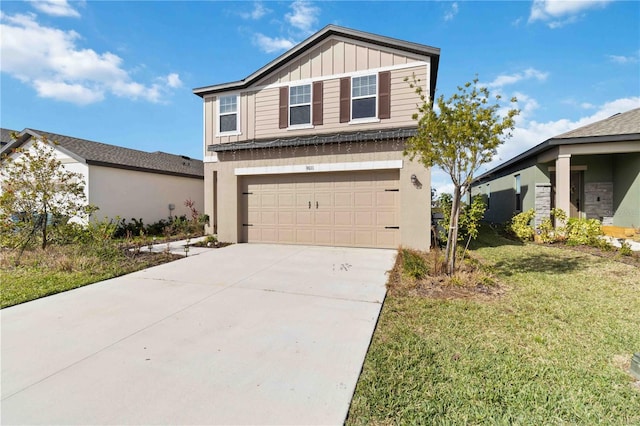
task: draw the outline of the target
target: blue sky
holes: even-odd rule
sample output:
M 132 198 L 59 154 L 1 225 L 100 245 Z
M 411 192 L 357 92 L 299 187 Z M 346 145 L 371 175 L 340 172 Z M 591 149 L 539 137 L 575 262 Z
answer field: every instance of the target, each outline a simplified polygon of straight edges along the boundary
M 191 93 L 192 88 L 242 79 L 329 23 L 441 48 L 441 59 L 436 93 L 450 96 L 460 85 L 476 76 L 495 93 L 518 97 L 521 111 L 513 137 L 502 146 L 495 161 L 506 160 L 548 138 L 574 128 L 640 106 L 640 2 L 603 0 L 483 2 L 469 1 L 356 2 L 260 1 L 227 2 L 197 1 L 1 1 L 0 6 L 0 126 L 19 130 L 28 127 L 148 151 L 157 150 L 202 158 L 202 100 Z M 433 183 L 441 192 L 449 189 L 446 177 L 436 170 Z

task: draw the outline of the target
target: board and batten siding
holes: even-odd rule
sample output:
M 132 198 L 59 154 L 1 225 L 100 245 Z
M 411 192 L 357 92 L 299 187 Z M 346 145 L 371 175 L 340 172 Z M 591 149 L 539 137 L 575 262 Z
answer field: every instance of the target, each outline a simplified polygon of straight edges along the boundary
M 364 71 L 372 69 L 402 65 L 418 61 L 425 61 L 425 58 L 418 55 L 411 55 L 404 52 L 382 50 L 379 46 L 359 45 L 337 38 L 329 40 L 299 57 L 299 58 L 284 65 L 269 76 L 257 82 L 256 86 L 262 86 L 308 79 L 314 79 L 334 75 Z
M 391 70 L 391 95 L 390 118 L 381 120 L 376 123 L 340 123 L 340 78 L 330 78 L 323 81 L 323 124 L 303 129 L 280 129 L 279 124 L 279 86 L 245 91 L 240 94 L 240 134 L 219 136 L 217 132 L 217 97 L 206 97 L 204 103 L 205 145 L 245 141 L 246 140 L 290 137 L 339 132 L 350 132 L 375 128 L 388 128 L 405 127 L 415 125 L 412 115 L 416 111 L 419 98 L 406 79 L 412 80 L 414 75 L 426 91 L 428 65 L 423 65 Z

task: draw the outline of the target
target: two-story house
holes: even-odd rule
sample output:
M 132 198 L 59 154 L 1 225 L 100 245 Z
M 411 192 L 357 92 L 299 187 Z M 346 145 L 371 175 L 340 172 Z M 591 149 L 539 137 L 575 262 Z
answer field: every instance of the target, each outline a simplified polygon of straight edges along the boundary
M 345 28 L 329 25 L 243 80 L 198 88 L 192 91 L 203 99 L 205 161 L 205 212 L 212 218 L 208 232 L 217 233 L 222 241 L 281 243 L 362 247 L 396 248 L 400 245 L 425 250 L 430 246 L 430 171 L 403 156 L 404 142 L 415 133 L 417 124 L 412 118 L 419 100 L 407 81 L 417 78 L 427 96 L 433 96 L 436 83 L 440 49 Z

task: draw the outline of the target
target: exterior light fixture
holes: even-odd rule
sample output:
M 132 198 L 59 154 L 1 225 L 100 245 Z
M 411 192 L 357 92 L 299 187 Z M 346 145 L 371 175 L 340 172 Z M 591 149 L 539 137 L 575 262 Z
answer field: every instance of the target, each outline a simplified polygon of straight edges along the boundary
M 414 174 L 412 174 L 411 177 L 411 183 L 415 185 L 417 184 L 418 180 L 416 175 Z

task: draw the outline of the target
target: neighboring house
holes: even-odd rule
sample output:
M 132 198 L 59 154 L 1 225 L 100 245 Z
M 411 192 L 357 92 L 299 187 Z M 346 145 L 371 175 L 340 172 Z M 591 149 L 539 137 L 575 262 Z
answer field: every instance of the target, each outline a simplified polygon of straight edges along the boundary
M 11 135 L 15 132 L 17 133 L 19 132 L 9 129 L 0 128 L 0 149 L 1 149 L 6 145 L 12 141 Z
M 209 230 L 225 241 L 396 248 L 400 245 L 427 250 L 430 245 L 430 170 L 403 157 L 404 142 L 417 131 L 412 115 L 417 111 L 418 97 L 405 79 L 418 78 L 426 96 L 434 97 L 440 52 L 437 48 L 329 25 L 243 80 L 193 89 L 193 93 L 203 98 L 205 161 L 205 211 L 212 220 Z
M 89 203 L 100 208 L 93 216 L 99 220 L 118 216 L 127 220 L 142 218 L 146 225 L 171 216 L 189 215 L 189 209 L 183 204 L 186 199 L 195 200 L 195 207 L 202 212 L 203 206 L 203 162 L 183 156 L 159 152 L 150 153 L 37 130 L 26 129 L 18 133 L 18 138 L 2 148 L 0 155 L 19 156 L 19 152 L 14 152 L 15 148 L 29 149 L 35 139 L 47 138 L 49 142 L 54 142 L 57 157 L 67 170 L 79 173 L 84 177 L 85 191 Z
M 474 179 L 471 195 L 484 195 L 489 205 L 484 219 L 494 222 L 506 222 L 516 213 L 532 209 L 536 211 L 535 226 L 539 225 L 542 220 L 550 216 L 550 209 L 554 207 L 561 208 L 571 217 L 593 218 L 598 219 L 605 225 L 630 228 L 640 228 L 640 107 L 579 128 L 552 138 Z

